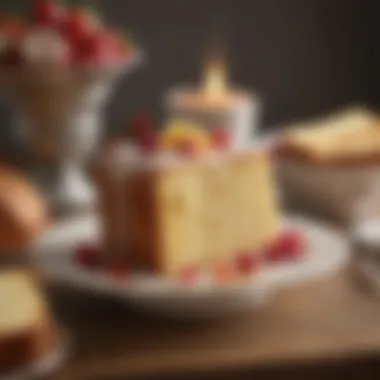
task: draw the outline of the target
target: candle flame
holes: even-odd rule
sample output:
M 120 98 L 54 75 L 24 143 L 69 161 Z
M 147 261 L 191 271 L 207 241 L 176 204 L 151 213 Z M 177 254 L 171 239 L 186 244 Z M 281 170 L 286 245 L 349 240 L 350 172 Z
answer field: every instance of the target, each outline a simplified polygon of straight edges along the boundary
M 209 96 L 219 96 L 224 93 L 225 93 L 227 85 L 227 76 L 225 67 L 222 62 L 212 62 L 208 67 L 205 73 L 204 88 L 205 93 Z

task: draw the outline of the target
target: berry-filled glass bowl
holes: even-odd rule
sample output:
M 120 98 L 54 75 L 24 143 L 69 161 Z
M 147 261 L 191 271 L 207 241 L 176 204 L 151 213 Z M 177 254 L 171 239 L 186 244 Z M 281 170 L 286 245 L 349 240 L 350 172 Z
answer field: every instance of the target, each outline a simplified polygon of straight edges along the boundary
M 93 215 L 70 220 L 56 226 L 45 234 L 32 248 L 31 256 L 36 267 L 48 276 L 53 282 L 125 301 L 143 310 L 168 317 L 191 318 L 209 318 L 222 317 L 249 311 L 261 306 L 282 288 L 314 278 L 327 276 L 342 268 L 348 261 L 349 246 L 346 239 L 339 233 L 327 227 L 303 218 L 291 216 L 284 219 L 283 226 L 283 233 L 261 261 L 247 255 L 240 255 L 230 267 L 221 266 L 208 269 L 188 269 L 174 277 L 166 277 L 140 272 L 126 263 L 110 266 L 103 265 L 99 259 L 101 253 L 98 247 L 101 237 L 98 217 Z
M 56 0 L 33 0 L 31 4 L 31 12 L 22 19 L 9 15 L 4 15 L 0 20 L 0 84 L 16 112 L 12 132 L 17 150 L 30 165 L 32 173 L 54 208 L 65 209 L 80 206 L 87 206 L 93 202 L 93 191 L 84 174 L 84 168 L 100 143 L 103 124 L 103 111 L 113 93 L 120 78 L 139 66 L 142 60 L 142 53 L 128 35 L 103 21 L 99 12 L 95 9 L 74 6 L 66 7 Z M 52 175 L 50 168 L 55 168 Z

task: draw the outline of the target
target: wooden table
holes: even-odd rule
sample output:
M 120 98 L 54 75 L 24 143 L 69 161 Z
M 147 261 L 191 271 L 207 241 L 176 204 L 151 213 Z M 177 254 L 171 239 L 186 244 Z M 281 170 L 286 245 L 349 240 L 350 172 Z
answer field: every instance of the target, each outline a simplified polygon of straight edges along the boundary
M 349 269 L 337 275 L 284 290 L 268 305 L 253 313 L 227 320 L 191 323 L 160 320 L 137 314 L 121 305 L 110 301 L 58 289 L 53 290 L 54 308 L 74 338 L 75 351 L 68 365 L 56 378 L 61 380 L 123 378 L 130 377 L 184 373 L 189 374 L 250 369 L 257 366 L 325 363 L 380 354 L 380 301 L 353 284 Z

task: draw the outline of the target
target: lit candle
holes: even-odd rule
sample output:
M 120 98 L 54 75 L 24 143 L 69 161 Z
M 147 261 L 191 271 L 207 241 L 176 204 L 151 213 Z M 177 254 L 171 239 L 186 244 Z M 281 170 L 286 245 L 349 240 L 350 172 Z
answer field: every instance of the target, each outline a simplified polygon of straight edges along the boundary
M 173 118 L 185 119 L 199 124 L 208 129 L 217 128 L 224 128 L 228 130 L 231 135 L 233 147 L 238 149 L 243 148 L 248 146 L 252 140 L 252 135 L 258 126 L 259 118 L 260 103 L 254 95 L 245 91 L 228 87 L 227 72 L 222 61 L 214 61 L 209 64 L 205 71 L 204 82 L 200 88 L 192 87 L 187 87 L 175 89 L 169 92 L 168 98 L 166 100 L 170 117 Z

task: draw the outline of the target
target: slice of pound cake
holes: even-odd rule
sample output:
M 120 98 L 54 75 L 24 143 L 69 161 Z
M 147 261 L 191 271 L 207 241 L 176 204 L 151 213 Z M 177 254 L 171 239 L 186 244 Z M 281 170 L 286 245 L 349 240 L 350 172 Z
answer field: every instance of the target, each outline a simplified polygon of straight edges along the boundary
M 41 359 L 48 353 L 52 346 L 53 340 L 52 327 L 49 314 L 43 298 L 39 292 L 37 287 L 32 277 L 28 274 L 24 272 L 15 270 L 0 271 L 0 374 L 19 370 Z
M 119 260 L 128 257 L 130 262 L 157 273 L 167 275 L 178 273 L 186 268 L 212 267 L 217 264 L 232 261 L 240 254 L 254 253 L 260 256 L 277 237 L 280 231 L 279 216 L 269 156 L 265 150 L 252 149 L 242 152 L 213 148 L 208 136 L 197 131 L 193 135 L 189 126 L 184 134 L 179 128 L 165 132 L 161 135 L 162 146 L 146 152 L 144 143 L 121 144 L 109 152 L 99 166 L 98 183 L 101 216 L 104 234 L 104 252 L 106 260 Z

